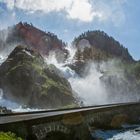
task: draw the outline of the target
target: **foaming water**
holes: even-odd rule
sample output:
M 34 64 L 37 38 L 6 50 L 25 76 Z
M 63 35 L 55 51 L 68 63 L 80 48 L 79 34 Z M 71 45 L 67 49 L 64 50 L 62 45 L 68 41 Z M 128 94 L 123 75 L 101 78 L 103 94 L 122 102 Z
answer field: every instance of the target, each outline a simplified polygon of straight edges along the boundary
M 127 132 L 119 133 L 119 134 L 114 135 L 112 138 L 110 138 L 108 140 L 140 140 L 140 130 L 139 130 L 139 132 L 136 132 L 135 128 L 134 130 L 130 130 L 125 132 Z M 140 128 L 139 128 L 140 129 Z
M 17 107 L 19 108 L 12 109 L 13 112 L 29 112 L 38 111 L 42 111 L 44 109 L 31 108 L 24 108 L 21 106 Z M 48 110 L 49 110 L 49 109 L 48 108 Z
M 5 107 L 13 111 L 14 112 L 26 112 L 37 111 L 41 111 L 41 109 L 33 108 L 29 108 L 25 106 L 21 106 L 21 105 L 15 102 L 13 102 L 9 100 L 5 99 L 1 97 L 0 98 L 0 106 Z
M 133 127 L 133 124 L 130 129 L 110 130 L 102 130 L 98 129 L 100 130 L 95 130 L 94 134 L 93 132 L 92 134 L 93 138 L 105 140 L 140 140 L 140 126 L 137 125 L 137 127 Z
M 0 89 L 0 106 L 5 107 L 13 111 L 14 112 L 23 112 L 38 111 L 42 109 L 33 108 L 29 108 L 25 106 L 21 106 L 21 105 L 15 102 L 11 101 L 7 99 L 4 99 L 3 95 L 3 91 L 4 90 Z
M 58 63 L 58 62 L 55 56 L 55 53 L 50 53 L 48 57 L 47 56 L 46 61 L 48 64 L 52 64 L 54 65 L 61 71 L 64 76 L 70 83 L 75 95 L 77 96 L 83 101 L 84 105 L 92 105 L 105 104 L 114 103 L 127 102 L 138 101 L 140 98 L 136 91 L 134 94 L 128 90 L 126 82 L 127 83 L 131 84 L 127 80 L 124 75 L 124 71 L 120 66 L 120 61 L 119 61 L 115 59 L 104 62 L 96 63 L 92 61 L 87 64 L 85 72 L 84 72 L 82 77 L 81 77 L 73 70 L 69 67 L 68 68 L 69 64 L 74 64 L 75 60 L 74 56 L 75 56 L 76 51 L 77 50 L 72 47 L 67 47 L 69 51 L 70 54 L 68 59 L 63 63 Z M 112 89 L 112 85 L 119 88 Z M 111 83 L 108 82 L 112 81 L 111 82 Z

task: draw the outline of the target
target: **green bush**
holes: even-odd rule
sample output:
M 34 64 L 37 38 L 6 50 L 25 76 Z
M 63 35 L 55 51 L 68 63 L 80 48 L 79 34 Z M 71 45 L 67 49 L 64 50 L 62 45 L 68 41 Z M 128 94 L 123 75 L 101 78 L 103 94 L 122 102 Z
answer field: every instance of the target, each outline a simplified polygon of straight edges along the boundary
M 22 140 L 22 138 L 16 136 L 14 133 L 10 132 L 0 132 L 0 140 Z

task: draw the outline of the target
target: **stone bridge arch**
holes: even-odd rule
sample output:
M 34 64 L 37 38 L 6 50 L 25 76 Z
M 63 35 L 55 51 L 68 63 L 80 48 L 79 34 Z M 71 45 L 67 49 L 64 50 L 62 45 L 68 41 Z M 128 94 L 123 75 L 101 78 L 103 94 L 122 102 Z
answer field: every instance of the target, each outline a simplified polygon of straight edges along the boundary
M 66 136 L 70 134 L 70 128 L 69 128 L 65 125 L 59 122 L 54 122 L 52 123 L 48 123 L 36 125 L 32 126 L 32 133 L 37 139 L 38 140 L 44 140 L 48 138 L 46 137 L 50 137 L 52 134 L 52 136 L 55 135 L 59 135 L 59 134 L 63 136 Z

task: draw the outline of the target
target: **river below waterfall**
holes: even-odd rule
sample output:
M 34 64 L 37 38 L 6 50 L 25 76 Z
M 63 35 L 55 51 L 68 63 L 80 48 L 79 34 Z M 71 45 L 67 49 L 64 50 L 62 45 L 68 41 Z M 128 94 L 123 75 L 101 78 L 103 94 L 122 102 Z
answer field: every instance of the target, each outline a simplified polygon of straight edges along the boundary
M 140 140 L 140 126 L 138 125 L 131 125 L 133 126 L 129 126 L 129 128 L 122 129 L 116 130 L 102 130 L 100 129 L 96 130 L 93 132 L 92 133 L 93 138 L 95 138 L 95 140 Z

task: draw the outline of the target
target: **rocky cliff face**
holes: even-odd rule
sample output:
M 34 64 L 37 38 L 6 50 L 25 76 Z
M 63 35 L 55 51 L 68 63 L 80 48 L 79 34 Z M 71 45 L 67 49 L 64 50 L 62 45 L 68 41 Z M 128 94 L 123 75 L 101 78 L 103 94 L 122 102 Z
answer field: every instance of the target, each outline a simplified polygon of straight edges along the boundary
M 24 39 L 25 42 L 28 46 L 32 46 L 34 49 L 38 50 L 41 54 L 48 54 L 50 50 L 62 50 L 66 49 L 63 47 L 65 47 L 65 43 L 58 39 L 57 36 L 52 33 L 48 32 L 49 33 L 46 33 L 38 29 L 32 25 L 25 23 L 19 22 L 21 23 L 18 23 L 15 27 L 15 28 L 17 31 L 19 35 L 22 39 Z
M 47 65 L 44 61 L 42 57 L 39 53 L 32 50 L 28 48 L 20 46 L 17 46 L 9 56 L 7 60 L 0 66 L 0 88 L 2 88 L 4 93 L 4 98 L 9 99 L 16 102 L 29 107 L 48 108 L 56 108 L 61 107 L 72 104 L 75 104 L 75 100 L 73 96 L 71 87 L 68 81 L 63 77 L 62 76 L 59 70 L 53 65 Z

